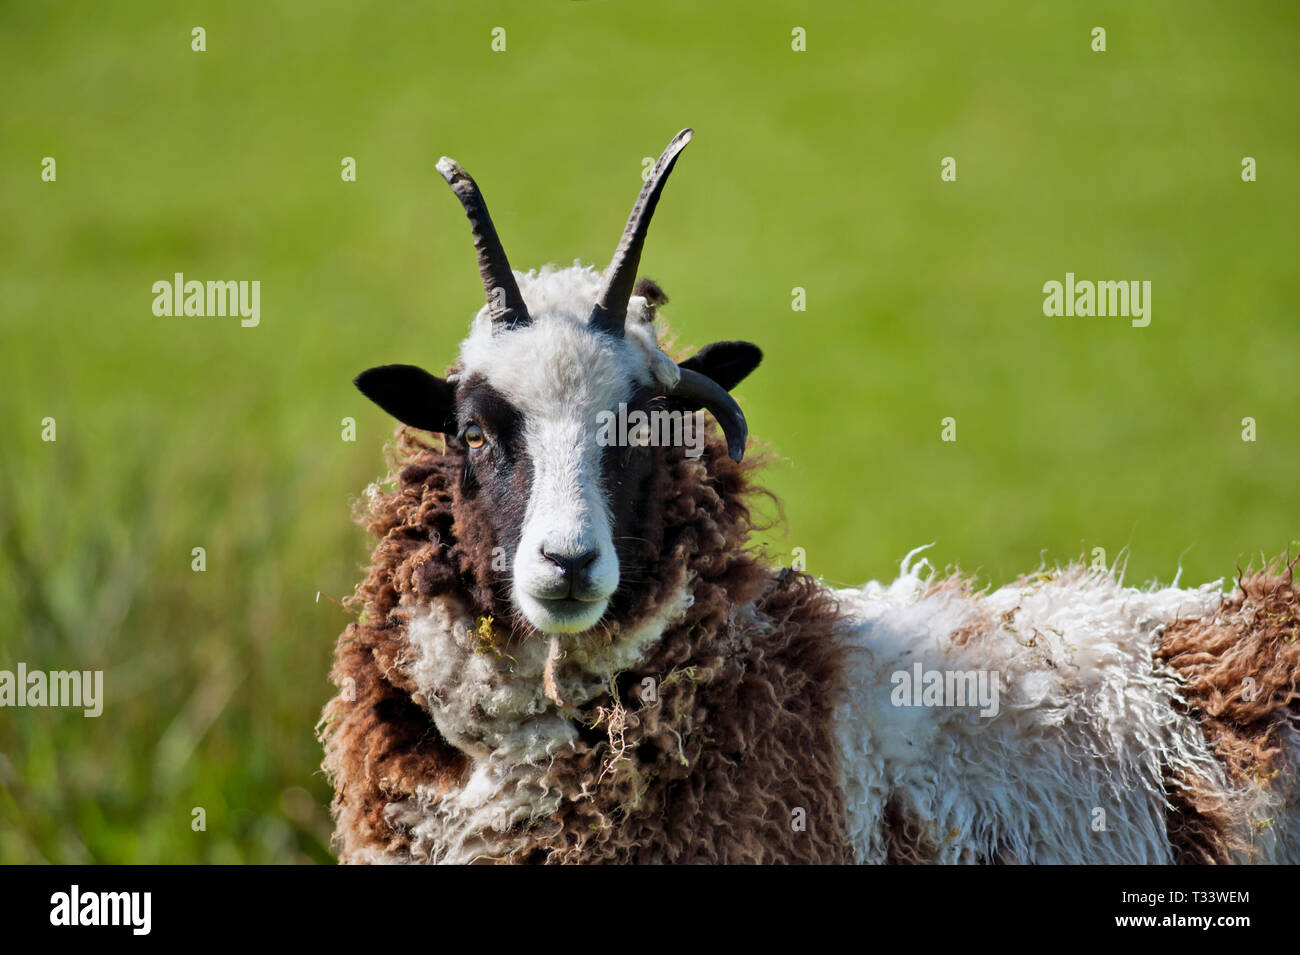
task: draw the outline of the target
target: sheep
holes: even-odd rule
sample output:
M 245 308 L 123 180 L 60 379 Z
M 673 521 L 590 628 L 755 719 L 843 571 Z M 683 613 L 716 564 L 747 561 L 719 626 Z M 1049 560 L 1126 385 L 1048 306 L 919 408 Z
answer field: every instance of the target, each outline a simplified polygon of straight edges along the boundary
M 648 225 L 690 130 L 677 134 L 649 174 L 610 266 L 512 271 L 476 183 L 451 159 L 437 165 L 468 215 L 486 299 L 446 378 L 406 365 L 379 366 L 356 377 L 359 390 L 399 420 L 388 488 L 372 485 L 361 519 L 378 542 L 353 602 L 361 613 L 339 639 L 331 678 L 340 689 L 320 720 L 340 861 L 355 863 L 464 862 L 871 863 L 1242 862 L 1299 860 L 1300 595 L 1289 562 L 1239 577 L 1235 589 L 1124 586 L 1120 572 L 1070 563 L 986 592 L 909 554 L 893 583 L 834 590 L 804 572 L 772 567 L 747 543 L 759 520 L 761 456 L 746 455 L 747 421 L 730 392 L 762 361 L 756 345 L 719 341 L 678 362 L 661 349 L 656 325 L 664 291 L 636 275 Z M 617 408 L 711 415 L 700 454 L 665 441 L 598 442 L 597 420 Z

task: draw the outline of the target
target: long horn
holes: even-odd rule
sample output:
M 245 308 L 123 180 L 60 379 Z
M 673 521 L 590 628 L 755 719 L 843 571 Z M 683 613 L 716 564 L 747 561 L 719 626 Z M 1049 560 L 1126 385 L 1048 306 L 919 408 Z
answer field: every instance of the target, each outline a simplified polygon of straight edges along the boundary
M 471 225 L 474 246 L 490 312 L 494 325 L 512 329 L 529 325 L 532 321 L 478 186 L 457 162 L 443 156 L 437 164 L 437 169 L 446 180 L 464 208 Z
M 691 140 L 694 131 L 689 128 L 682 130 L 673 138 L 659 158 L 644 185 L 632 210 L 620 243 L 606 272 L 603 284 L 590 318 L 590 326 L 619 336 L 623 334 L 628 303 L 633 291 L 642 250 L 649 225 L 663 189 L 679 154 Z
M 747 423 L 743 413 L 736 401 L 723 387 L 706 375 L 688 368 L 680 368 L 681 377 L 678 384 L 667 392 L 668 397 L 682 399 L 692 411 L 702 407 L 706 408 L 721 425 L 727 440 L 729 455 L 737 462 L 742 461 L 747 437 Z

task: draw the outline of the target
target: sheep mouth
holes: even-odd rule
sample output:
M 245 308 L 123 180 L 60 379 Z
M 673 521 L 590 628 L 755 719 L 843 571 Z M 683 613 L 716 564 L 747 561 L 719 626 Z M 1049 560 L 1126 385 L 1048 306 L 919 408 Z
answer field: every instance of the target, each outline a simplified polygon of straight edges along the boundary
M 608 602 L 606 598 L 586 600 L 570 596 L 557 598 L 542 598 L 533 596 L 521 607 L 531 623 L 540 630 L 551 633 L 577 633 L 591 628 L 603 615 Z
M 564 618 L 588 616 L 598 607 L 602 609 L 606 602 L 603 598 L 587 600 L 569 596 L 561 598 L 548 599 L 536 598 L 537 602 L 547 613 L 559 618 Z
M 589 608 L 594 601 L 583 600 L 575 597 L 563 597 L 550 599 L 538 598 L 538 602 L 551 612 L 563 614 L 583 611 Z

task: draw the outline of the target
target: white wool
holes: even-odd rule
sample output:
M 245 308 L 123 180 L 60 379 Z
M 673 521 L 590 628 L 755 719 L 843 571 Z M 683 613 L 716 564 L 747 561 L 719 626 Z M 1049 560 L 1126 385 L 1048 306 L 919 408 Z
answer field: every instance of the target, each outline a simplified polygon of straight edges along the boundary
M 1223 599 L 1218 583 L 1195 589 L 1125 587 L 1111 574 L 1073 566 L 979 595 L 920 574 L 906 559 L 897 581 L 834 592 L 853 624 L 846 641 L 853 648 L 836 726 L 847 808 L 847 832 L 860 861 L 881 862 L 886 856 L 884 813 L 890 801 L 921 825 L 945 862 L 986 862 L 1001 858 L 1024 863 L 1166 863 L 1172 860 L 1166 834 L 1162 767 L 1187 770 L 1225 792 L 1233 790 L 1196 725 L 1176 712 L 1179 691 L 1173 675 L 1151 660 L 1160 627 L 1181 616 L 1213 613 Z M 925 670 L 999 672 L 1001 689 L 997 714 L 985 719 L 974 706 L 895 706 L 893 673 L 912 673 L 918 660 Z M 1266 799 L 1256 787 L 1232 793 L 1243 815 L 1258 820 L 1267 815 Z
M 557 395 L 543 387 L 547 379 L 535 348 L 518 344 L 521 332 L 532 346 L 538 345 L 554 329 L 566 327 L 581 334 L 566 337 L 562 349 L 578 360 L 595 359 L 604 370 L 612 353 L 625 378 L 600 383 L 602 388 L 626 389 L 632 382 L 648 384 L 652 367 L 660 365 L 667 356 L 659 349 L 649 307 L 644 296 L 634 295 L 629 300 L 624 334 L 621 344 L 607 334 L 591 330 L 587 325 L 602 283 L 602 273 L 577 262 L 563 269 L 551 265 L 514 275 L 534 324 L 508 332 L 494 328 L 487 304 L 475 315 L 469 336 L 461 343 L 460 353 L 465 373 L 483 372 L 503 393 L 521 400 L 528 395 L 552 402 Z M 660 371 L 671 379 L 673 373 Z
M 575 794 L 561 792 L 546 777 L 552 756 L 570 747 L 578 736 L 572 710 L 565 712 L 546 693 L 542 683 L 549 643 L 534 637 L 495 652 L 476 636 L 477 624 L 453 597 L 440 597 L 417 604 L 405 598 L 398 611 L 406 618 L 410 655 L 397 666 L 417 686 L 411 697 L 429 713 L 443 738 L 471 757 L 469 781 L 448 793 L 423 785 L 413 797 L 389 804 L 385 809 L 389 822 L 412 833 L 412 856 L 421 860 L 464 863 L 493 857 L 500 833 L 517 824 L 546 817 Z M 615 676 L 643 659 L 671 624 L 681 619 L 692 603 L 684 567 L 673 595 L 656 613 L 626 632 L 611 633 L 599 628 L 590 633 L 559 636 L 562 658 L 554 673 L 560 697 L 570 707 L 581 706 L 607 690 Z M 407 861 L 405 857 L 375 858 L 366 861 Z

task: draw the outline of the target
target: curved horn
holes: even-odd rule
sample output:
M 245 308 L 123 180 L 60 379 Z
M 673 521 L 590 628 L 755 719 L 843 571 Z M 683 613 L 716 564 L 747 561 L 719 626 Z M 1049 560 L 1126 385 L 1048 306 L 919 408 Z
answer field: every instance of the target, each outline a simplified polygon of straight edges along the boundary
M 679 383 L 667 392 L 667 396 L 684 400 L 693 411 L 701 407 L 706 408 L 722 426 L 727 440 L 729 454 L 734 461 L 740 462 L 743 457 L 747 436 L 747 424 L 743 413 L 734 398 L 720 385 L 711 378 L 690 368 L 680 368 L 681 377 Z
M 474 246 L 490 312 L 494 325 L 512 329 L 528 325 L 531 320 L 514 276 L 478 186 L 456 161 L 443 156 L 437 164 L 437 169 L 448 183 L 464 208 L 471 225 Z
M 678 156 L 692 138 L 694 130 L 688 128 L 682 130 L 673 138 L 659 158 L 646 181 L 632 210 L 620 243 L 606 272 L 603 284 L 590 318 L 590 326 L 619 336 L 623 334 L 628 302 L 633 292 L 638 267 L 647 231 L 661 194 Z

